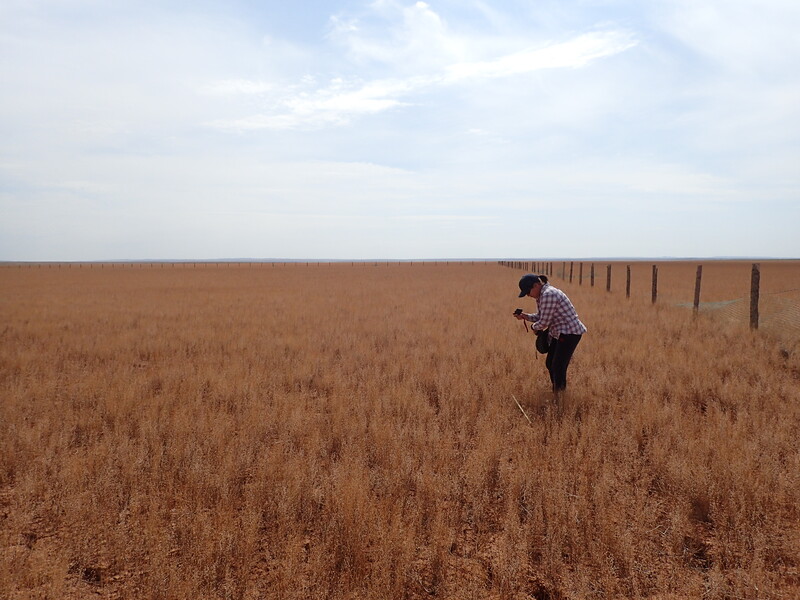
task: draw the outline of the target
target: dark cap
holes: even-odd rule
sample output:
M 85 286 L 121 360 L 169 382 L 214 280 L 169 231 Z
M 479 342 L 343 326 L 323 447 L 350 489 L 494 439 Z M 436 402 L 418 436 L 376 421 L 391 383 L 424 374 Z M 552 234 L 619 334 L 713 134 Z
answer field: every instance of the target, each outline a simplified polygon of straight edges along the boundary
M 535 284 L 539 283 L 542 281 L 539 276 L 532 274 L 526 274 L 519 280 L 519 284 L 520 292 L 519 297 L 527 296 Z

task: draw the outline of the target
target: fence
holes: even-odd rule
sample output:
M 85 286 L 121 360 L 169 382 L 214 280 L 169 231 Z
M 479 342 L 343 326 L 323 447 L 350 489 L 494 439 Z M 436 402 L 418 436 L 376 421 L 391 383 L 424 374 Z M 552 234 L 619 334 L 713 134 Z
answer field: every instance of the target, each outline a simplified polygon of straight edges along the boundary
M 794 339 L 800 338 L 800 261 L 767 261 L 763 264 L 738 261 L 711 261 L 705 265 L 681 261 L 660 262 L 655 264 L 642 261 L 628 263 L 612 262 L 598 264 L 588 261 L 543 262 L 539 261 L 500 261 L 501 265 L 533 272 L 547 273 L 541 266 L 549 267 L 550 273 L 566 282 L 596 287 L 595 271 L 605 269 L 605 292 L 616 293 L 615 282 L 625 279 L 624 292 L 627 299 L 647 301 L 653 304 L 662 303 L 692 310 L 696 313 L 712 314 L 717 318 L 739 323 L 748 323 L 752 329 L 759 329 Z M 621 283 L 616 283 L 619 290 L 623 289 Z

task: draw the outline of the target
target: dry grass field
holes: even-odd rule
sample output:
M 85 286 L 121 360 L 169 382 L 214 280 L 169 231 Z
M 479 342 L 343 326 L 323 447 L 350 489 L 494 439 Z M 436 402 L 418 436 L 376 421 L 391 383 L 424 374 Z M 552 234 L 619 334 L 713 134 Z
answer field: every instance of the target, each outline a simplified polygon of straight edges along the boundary
M 624 265 L 614 265 L 612 293 L 605 292 L 605 263 L 597 263 L 595 286 L 550 278 L 569 294 L 589 331 L 575 353 L 563 408 L 552 406 L 543 358 L 534 355 L 533 338 L 510 314 L 518 306 L 533 311 L 533 299 L 516 299 L 519 271 L 492 264 L 368 264 L 274 266 L 12 267 L 0 268 L 0 598 L 291 599 L 507 599 L 562 600 L 623 598 L 792 599 L 800 597 L 800 355 L 796 323 L 751 332 L 743 321 L 678 305 L 693 302 L 695 263 L 660 264 L 658 304 L 650 304 L 650 264 L 635 264 L 632 298 L 624 298 Z M 702 302 L 715 303 L 749 296 L 750 264 L 705 263 Z M 800 287 L 800 262 L 762 263 L 762 292 L 792 304 Z

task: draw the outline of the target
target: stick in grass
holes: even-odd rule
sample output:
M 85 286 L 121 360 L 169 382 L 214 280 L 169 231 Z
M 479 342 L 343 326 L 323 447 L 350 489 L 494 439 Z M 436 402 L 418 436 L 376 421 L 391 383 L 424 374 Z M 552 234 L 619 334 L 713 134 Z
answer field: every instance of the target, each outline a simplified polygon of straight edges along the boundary
M 512 397 L 519 408 L 529 423 L 529 424 L 533 425 L 530 419 L 514 395 L 512 395 Z

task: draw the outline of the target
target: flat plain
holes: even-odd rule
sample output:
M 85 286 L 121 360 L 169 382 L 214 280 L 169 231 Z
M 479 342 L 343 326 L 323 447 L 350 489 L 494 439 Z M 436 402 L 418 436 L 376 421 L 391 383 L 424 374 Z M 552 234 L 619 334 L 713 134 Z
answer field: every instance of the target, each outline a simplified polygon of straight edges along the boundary
M 625 295 L 626 263 L 612 263 L 612 292 L 606 291 L 606 263 L 597 262 L 593 287 L 587 260 L 578 279 L 578 263 L 553 263 L 552 283 L 568 293 L 588 329 L 570 368 L 568 393 L 560 407 L 553 404 L 543 363 L 523 325 L 510 316 L 516 306 L 533 312 L 534 300 L 516 298 L 521 271 L 489 263 L 7 265 L 0 268 L 0 598 L 26 598 L 409 598 L 570 600 L 588 598 L 800 598 L 800 338 L 798 325 L 799 261 L 761 261 L 761 327 L 749 330 L 750 262 L 704 261 L 700 312 L 692 311 L 697 262 L 658 262 L 658 302 L 651 304 L 651 262 L 631 263 L 631 298 Z

